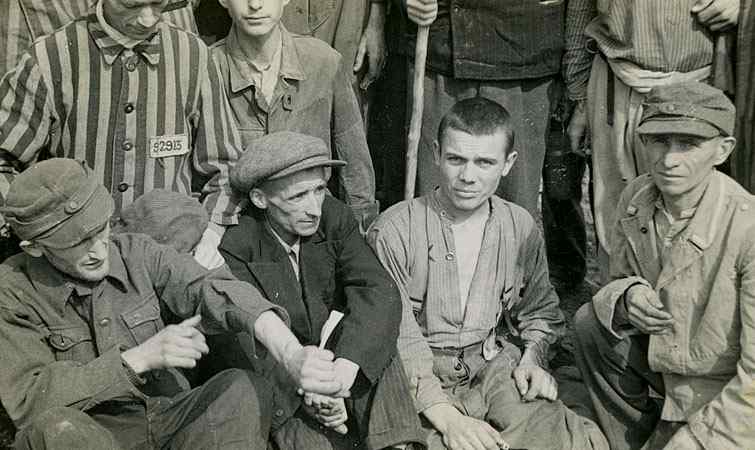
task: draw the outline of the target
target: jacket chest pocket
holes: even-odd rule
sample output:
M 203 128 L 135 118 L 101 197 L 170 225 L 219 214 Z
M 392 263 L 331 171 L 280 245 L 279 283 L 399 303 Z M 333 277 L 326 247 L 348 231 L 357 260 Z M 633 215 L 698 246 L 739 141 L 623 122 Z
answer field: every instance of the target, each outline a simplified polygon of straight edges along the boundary
M 47 338 L 48 343 L 52 349 L 56 360 L 61 361 L 61 360 L 87 362 L 94 359 L 97 355 L 94 346 L 94 342 L 89 328 L 85 326 L 75 326 L 77 327 L 59 328 L 50 328 L 50 334 Z
M 152 294 L 141 303 L 134 308 L 121 314 L 121 316 L 129 332 L 138 345 L 156 334 L 163 326 L 160 315 L 160 309 L 156 295 Z

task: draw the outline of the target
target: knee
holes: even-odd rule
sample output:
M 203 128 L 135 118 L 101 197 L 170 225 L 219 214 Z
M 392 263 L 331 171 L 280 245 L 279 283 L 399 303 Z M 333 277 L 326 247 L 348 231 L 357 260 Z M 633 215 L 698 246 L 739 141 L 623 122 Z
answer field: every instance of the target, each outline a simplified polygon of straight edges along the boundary
M 54 449 L 61 448 L 78 448 L 85 449 L 96 448 L 101 445 L 104 445 L 98 448 L 112 448 L 113 442 L 110 433 L 87 414 L 76 409 L 64 407 L 57 407 L 47 410 L 38 416 L 28 425 L 20 431 L 17 440 L 16 446 L 23 449 L 44 448 Z M 93 440 L 103 440 L 98 445 Z
M 576 338 L 579 345 L 583 345 L 587 344 L 593 340 L 601 325 L 598 321 L 594 311 L 592 303 L 590 302 L 582 305 L 575 314 L 574 319 L 574 326 Z
M 215 395 L 217 399 L 222 403 L 234 404 L 241 405 L 245 408 L 250 408 L 256 412 L 272 410 L 273 406 L 273 388 L 269 381 L 253 372 L 239 369 L 227 369 L 217 375 L 208 382 L 212 385 L 212 389 L 217 391 Z

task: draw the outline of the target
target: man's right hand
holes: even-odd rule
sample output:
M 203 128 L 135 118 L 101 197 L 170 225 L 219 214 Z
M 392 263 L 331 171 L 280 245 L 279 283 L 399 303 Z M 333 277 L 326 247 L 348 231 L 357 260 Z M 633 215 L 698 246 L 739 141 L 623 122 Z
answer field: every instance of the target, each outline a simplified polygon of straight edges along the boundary
M 442 435 L 444 445 L 450 450 L 490 450 L 509 449 L 508 445 L 496 430 L 486 422 L 465 415 L 448 403 L 440 403 L 426 409 L 423 414 Z
M 438 4 L 437 0 L 406 0 L 407 6 L 407 12 L 409 19 L 418 25 L 423 26 L 429 26 L 436 18 L 438 10 Z
M 196 315 L 176 325 L 169 325 L 151 337 L 141 344 L 122 353 L 122 358 L 137 375 L 153 370 L 176 367 L 187 368 L 192 368 L 196 366 L 196 361 L 209 352 L 204 336 L 196 327 L 201 323 L 201 315 Z
M 628 317 L 629 322 L 640 331 L 646 334 L 662 335 L 671 332 L 674 322 L 672 315 L 664 310 L 664 306 L 655 291 L 649 287 L 645 285 L 638 284 L 630 287 L 625 294 L 625 299 Z
M 293 380 L 297 383 L 300 393 L 306 392 L 334 396 L 340 393 L 342 385 L 338 378 L 335 370 L 334 355 L 331 351 L 318 348 L 314 346 L 301 346 L 297 343 L 298 348 L 292 350 L 286 349 L 284 363 L 284 367 Z M 349 396 L 347 392 L 342 394 L 339 396 Z
M 575 152 L 579 151 L 583 144 L 588 132 L 588 121 L 585 101 L 579 101 L 575 106 L 570 119 L 567 129 L 567 133 L 570 140 L 571 150 Z

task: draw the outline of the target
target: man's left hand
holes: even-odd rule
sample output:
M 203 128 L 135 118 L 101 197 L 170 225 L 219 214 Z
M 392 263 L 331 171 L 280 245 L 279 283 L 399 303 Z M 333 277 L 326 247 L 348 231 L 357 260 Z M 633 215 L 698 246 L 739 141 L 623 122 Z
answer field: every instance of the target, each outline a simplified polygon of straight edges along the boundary
M 664 446 L 664 450 L 703 450 L 703 447 L 691 431 L 688 425 L 684 425 L 677 431 L 668 443 Z
M 512 374 L 516 384 L 517 388 L 522 396 L 522 400 L 526 402 L 532 401 L 537 398 L 542 398 L 553 401 L 557 399 L 558 390 L 556 380 L 546 371 L 541 367 L 534 364 L 526 363 L 515 368 Z
M 303 401 L 304 403 L 304 410 L 324 426 L 332 429 L 340 434 L 344 434 L 348 433 L 348 429 L 345 424 L 348 418 L 348 414 L 346 408 L 344 398 L 336 398 L 319 394 L 305 393 Z
M 367 65 L 367 72 L 363 77 L 360 83 L 360 88 L 366 90 L 379 76 L 385 61 L 385 39 L 384 35 L 385 19 L 385 6 L 377 3 L 373 3 L 368 23 L 363 32 L 358 48 L 354 63 L 353 70 L 355 73 L 361 71 L 366 61 Z
M 712 31 L 724 31 L 737 25 L 740 8 L 740 0 L 697 0 L 691 9 L 691 12 L 696 15 L 699 22 L 707 27 Z
M 218 251 L 218 247 L 222 238 L 224 228 L 211 223 L 204 232 L 200 241 L 194 249 L 194 259 L 201 265 L 209 270 L 214 269 L 222 265 L 225 261 Z

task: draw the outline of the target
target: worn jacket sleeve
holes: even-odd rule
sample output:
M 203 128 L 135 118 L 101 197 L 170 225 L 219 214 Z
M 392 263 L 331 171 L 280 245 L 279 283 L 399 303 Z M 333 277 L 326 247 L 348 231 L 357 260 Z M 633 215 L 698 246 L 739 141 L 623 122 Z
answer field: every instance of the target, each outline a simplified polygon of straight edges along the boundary
M 402 318 L 398 341 L 398 351 L 405 369 L 417 410 L 420 413 L 431 406 L 441 403 L 451 403 L 442 389 L 440 381 L 433 373 L 433 356 L 429 346 L 415 318 L 408 292 L 408 285 L 410 280 L 409 263 L 411 252 L 410 233 L 408 216 L 406 222 L 401 221 L 402 217 L 389 217 L 383 214 L 373 225 L 368 233 L 368 240 L 382 264 L 388 271 L 398 286 L 402 303 Z
M 207 181 L 203 188 L 204 202 L 208 210 L 212 222 L 222 225 L 237 224 L 242 199 L 234 193 L 229 182 L 229 172 L 240 156 L 241 148 L 241 139 L 222 84 L 219 70 L 213 58 L 206 52 L 206 66 L 202 71 L 198 114 L 196 120 L 196 134 L 193 153 L 193 163 L 195 171 Z
M 173 313 L 182 318 L 187 318 L 201 313 L 203 331 L 208 334 L 218 334 L 226 332 L 247 332 L 254 337 L 254 324 L 263 312 L 271 310 L 277 312 L 285 321 L 289 321 L 285 310 L 267 301 L 256 288 L 248 283 L 237 280 L 225 266 L 209 271 L 198 264 L 191 255 L 178 253 L 170 247 L 158 245 L 148 240 L 134 240 L 129 243 L 133 247 L 129 255 L 137 255 L 142 252 L 146 269 L 151 276 L 156 291 L 162 303 L 168 306 Z
M 338 173 L 340 184 L 346 192 L 346 203 L 350 206 L 361 223 L 363 218 L 378 211 L 375 205 L 375 175 L 364 129 L 364 125 L 354 91 L 347 70 L 340 56 L 337 71 L 333 81 L 332 141 L 332 147 L 337 158 L 346 161 L 348 165 L 340 169 Z
M 544 242 L 537 228 L 533 226 L 525 239 L 525 243 L 520 248 L 520 257 L 524 270 L 524 288 L 521 300 L 513 306 L 512 311 L 514 317 L 518 323 L 519 332 L 527 348 L 533 347 L 540 361 L 544 364 L 547 359 L 547 348 L 563 334 L 565 321 L 563 314 L 559 307 L 559 299 L 549 280 Z
M 752 422 L 755 417 L 755 241 L 751 239 L 749 244 L 744 247 L 737 263 L 737 275 L 740 281 L 738 295 L 741 325 L 740 342 L 740 358 L 737 364 L 737 373 L 723 388 L 719 395 L 691 416 L 688 421 L 691 430 L 695 436 L 706 449 L 751 448 L 755 438 L 755 429 Z M 747 235 L 751 237 L 755 235 L 755 227 L 751 227 Z
M 341 285 L 344 293 L 348 313 L 343 320 L 341 335 L 333 351 L 337 357 L 343 357 L 359 365 L 362 372 L 372 383 L 376 382 L 395 354 L 401 319 L 401 302 L 398 290 L 394 282 L 375 256 L 360 233 L 356 220 L 351 216 L 349 211 L 344 208 L 340 215 L 341 245 L 336 264 L 336 283 Z
M 568 0 L 565 28 L 565 51 L 562 58 L 562 69 L 564 80 L 566 81 L 569 98 L 576 101 L 586 99 L 587 95 L 587 87 L 594 53 L 588 52 L 587 39 L 584 33 L 586 26 L 597 16 L 596 0 Z
M 17 172 L 36 159 L 40 151 L 49 141 L 49 134 L 55 120 L 47 84 L 34 57 L 28 52 L 21 59 L 18 65 L 4 76 L 0 81 L 0 204 L 4 202 L 10 183 Z
M 30 423 L 36 416 L 53 407 L 71 407 L 84 411 L 102 402 L 119 398 L 126 399 L 143 397 L 138 389 L 129 379 L 128 374 L 120 355 L 123 349 L 114 347 L 90 362 L 84 363 L 73 361 L 57 360 L 47 343 L 47 330 L 37 316 L 20 302 L 12 298 L 12 293 L 0 293 L 0 366 L 0 393 L 3 405 L 16 426 L 22 428 Z

